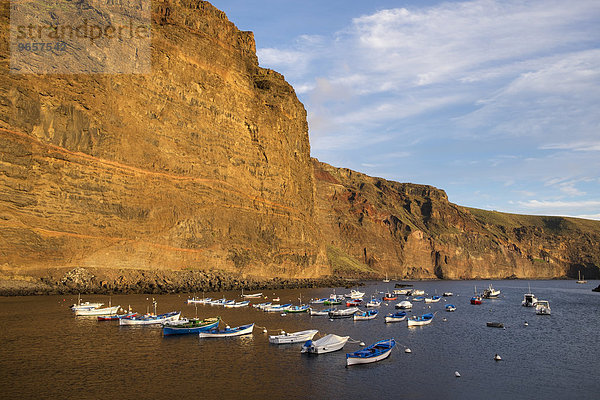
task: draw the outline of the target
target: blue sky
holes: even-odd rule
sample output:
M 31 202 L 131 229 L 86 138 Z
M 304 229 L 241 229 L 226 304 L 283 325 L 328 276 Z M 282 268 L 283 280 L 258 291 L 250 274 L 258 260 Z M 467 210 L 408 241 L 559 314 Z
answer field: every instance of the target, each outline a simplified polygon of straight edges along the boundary
M 280 71 L 293 86 L 308 112 L 312 155 L 324 162 L 392 180 L 433 185 L 447 191 L 450 201 L 465 206 L 524 214 L 561 215 L 600 219 L 600 2 L 583 0 L 572 2 L 548 0 L 542 1 L 485 0 L 463 1 L 379 1 L 215 0 L 211 2 L 241 29 L 254 31 L 260 65 Z

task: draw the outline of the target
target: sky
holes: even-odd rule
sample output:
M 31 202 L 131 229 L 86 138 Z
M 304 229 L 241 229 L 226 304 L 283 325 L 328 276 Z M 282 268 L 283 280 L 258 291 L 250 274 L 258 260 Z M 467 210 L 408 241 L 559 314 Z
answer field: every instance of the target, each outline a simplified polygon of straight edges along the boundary
M 312 156 L 330 164 L 397 181 L 432 185 L 445 190 L 451 202 L 465 206 L 522 214 L 572 216 L 600 220 L 600 1 L 528 0 L 419 1 L 261 0 L 211 0 L 239 29 L 254 31 L 260 66 L 281 72 L 307 108 Z

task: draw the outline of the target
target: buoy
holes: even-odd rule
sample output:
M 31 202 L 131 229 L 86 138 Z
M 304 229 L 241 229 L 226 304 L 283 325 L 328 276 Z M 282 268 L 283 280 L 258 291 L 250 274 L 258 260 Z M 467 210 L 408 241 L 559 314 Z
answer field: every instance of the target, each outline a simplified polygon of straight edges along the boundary
M 328 319 L 331 321 L 333 321 L 333 319 Z
M 526 321 L 525 320 L 524 326 L 528 326 L 528 322 Z
M 500 361 L 503 359 L 497 354 L 495 354 L 494 359 L 496 361 Z
M 228 325 L 226 325 L 226 329 L 230 329 L 230 326 Z
M 460 377 L 461 376 L 459 372 L 457 371 L 454 372 L 455 377 Z
M 283 330 L 281 330 L 281 335 L 285 335 L 287 333 Z
M 444 317 L 443 320 L 445 323 L 447 320 L 447 318 Z
M 405 348 L 405 353 L 412 353 L 411 349 L 409 348 Z
M 365 346 L 365 343 L 361 341 L 359 344 L 361 346 Z
M 281 316 L 286 316 L 287 314 L 286 313 L 282 313 Z
M 267 333 L 268 332 L 266 328 L 264 330 L 263 328 L 263 333 Z

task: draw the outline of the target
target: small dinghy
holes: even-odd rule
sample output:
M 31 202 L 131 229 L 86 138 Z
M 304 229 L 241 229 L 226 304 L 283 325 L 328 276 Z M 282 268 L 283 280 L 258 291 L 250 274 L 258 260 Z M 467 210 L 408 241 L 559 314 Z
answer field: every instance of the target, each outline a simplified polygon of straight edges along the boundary
M 448 297 L 453 296 L 453 293 L 451 292 L 444 292 L 443 295 L 444 297 Z
M 367 307 L 377 307 L 381 306 L 382 301 L 372 298 L 369 302 L 364 305 Z
M 419 316 L 414 316 L 408 319 L 407 318 L 408 326 L 408 327 L 415 326 L 419 326 L 426 325 L 431 323 L 434 317 L 434 314 L 430 313 Z
M 392 293 L 386 292 L 388 293 L 385 293 L 382 299 L 384 301 L 390 301 L 397 300 L 397 295 Z
M 362 301 L 362 299 L 354 299 L 346 301 L 346 306 L 348 307 L 352 307 L 360 305 Z
M 499 322 L 488 322 L 485 324 L 489 327 L 500 328 L 504 328 L 504 327 L 503 323 Z
M 378 314 L 378 310 L 368 310 L 363 312 L 359 310 L 359 311 L 354 314 L 353 317 L 354 321 L 365 320 L 370 320 L 376 318 Z
M 549 302 L 545 300 L 538 300 L 535 305 L 536 309 L 536 314 L 539 315 L 551 315 L 551 309 L 549 305 Z
M 283 344 L 294 343 L 305 342 L 312 339 L 319 330 L 306 330 L 292 333 L 284 333 L 280 335 L 275 335 L 269 336 L 269 342 L 273 344 Z
M 212 329 L 216 328 L 218 325 L 221 317 L 216 317 L 214 318 L 209 318 L 201 320 L 197 319 L 192 319 L 185 322 L 171 325 L 168 322 L 163 325 L 163 336 L 186 334 L 193 334 Z
M 261 292 L 262 293 L 245 294 L 244 294 L 242 290 L 242 297 L 245 298 L 258 298 L 262 297 L 263 293 Z
M 435 303 L 440 301 L 441 297 L 439 296 L 434 296 L 430 298 L 425 298 L 425 303 Z
M 405 320 L 407 315 L 407 313 L 403 311 L 399 312 L 393 313 L 386 315 L 385 320 L 386 323 L 400 322 Z
M 409 301 L 402 301 L 394 306 L 396 307 L 394 308 L 401 309 L 412 309 L 413 306 L 411 302 Z
M 235 301 L 226 303 L 224 306 L 227 308 L 238 308 L 248 306 L 250 303 L 249 299 L 244 301 L 236 302 Z
M 482 304 L 482 300 L 480 296 L 476 295 L 478 296 L 474 296 L 470 299 L 470 303 L 473 305 L 480 305 Z
M 424 301 L 425 299 L 425 297 L 423 296 L 417 296 L 413 298 L 413 301 Z
M 311 308 L 307 305 L 301 305 L 299 306 L 293 306 L 284 311 L 287 313 L 301 313 L 308 312 L 310 309 Z
M 359 364 L 373 363 L 387 358 L 396 344 L 394 339 L 382 340 L 353 353 L 346 354 L 346 364 L 347 366 Z
M 136 317 L 138 314 L 134 312 L 130 312 L 126 314 L 118 314 L 103 316 L 98 316 L 98 321 L 106 321 L 117 320 L 125 318 L 126 319 Z
M 253 304 L 253 307 L 262 310 L 267 307 L 272 305 L 272 302 L 262 302 L 264 303 Z
M 335 310 L 328 313 L 329 317 L 333 319 L 344 318 L 350 318 L 357 312 L 360 310 L 356 307 L 352 307 L 350 308 L 343 309 L 339 310 Z
M 332 312 L 336 310 L 335 308 L 329 308 L 321 310 L 317 310 L 310 308 L 310 315 L 313 316 L 328 316 L 330 312 Z
M 195 298 L 187 299 L 187 304 L 209 304 L 212 300 L 212 298 L 200 298 L 198 299 L 194 297 Z
M 213 329 L 207 331 L 203 331 L 198 334 L 200 338 L 208 338 L 227 337 L 231 337 L 244 335 L 252 333 L 254 327 L 254 323 L 240 326 L 233 328 L 227 328 L 223 330 Z
M 263 311 L 268 312 L 282 312 L 288 310 L 293 305 L 290 303 L 286 303 L 288 304 L 278 305 L 271 305 L 264 308 L 263 307 Z
M 310 304 L 323 304 L 329 299 L 327 298 L 322 298 L 318 299 L 311 299 Z
M 301 352 L 302 353 L 322 354 L 339 350 L 345 345 L 349 338 L 349 336 L 340 336 L 333 334 L 329 334 L 315 341 L 310 340 L 306 341 L 302 347 Z
M 445 310 L 448 312 L 452 312 L 456 311 L 456 306 L 452 304 L 448 304 L 445 306 Z

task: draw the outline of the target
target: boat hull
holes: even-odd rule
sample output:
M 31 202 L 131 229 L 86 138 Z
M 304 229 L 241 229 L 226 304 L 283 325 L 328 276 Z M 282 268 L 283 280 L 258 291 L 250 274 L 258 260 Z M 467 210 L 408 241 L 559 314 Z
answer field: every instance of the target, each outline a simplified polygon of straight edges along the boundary
M 388 357 L 395 346 L 395 342 L 393 338 L 389 340 L 379 342 L 362 350 L 354 353 L 350 353 L 346 355 L 346 365 L 348 366 L 352 365 L 365 364 L 376 362 L 384 359 Z M 382 349 L 378 348 L 379 344 L 384 344 L 386 348 Z
M 179 312 L 174 312 L 172 313 L 164 314 L 154 317 L 144 317 L 144 316 L 136 318 L 120 319 L 118 324 L 122 326 L 145 325 L 159 325 L 169 321 L 175 321 L 179 320 L 181 313 Z
M 76 316 L 104 316 L 116 314 L 120 308 L 119 304 L 118 306 L 103 308 L 87 309 L 80 310 L 76 310 L 75 313 Z
M 209 338 L 228 337 L 232 337 L 246 335 L 252 333 L 254 327 L 254 323 L 250 324 L 241 326 L 235 328 L 222 330 L 220 331 L 216 330 L 212 330 L 201 332 L 198 334 L 200 338 Z
M 190 334 L 195 334 L 212 329 L 216 328 L 219 323 L 219 319 L 215 319 L 214 321 L 206 321 L 206 323 L 194 327 L 178 326 L 177 325 L 173 326 L 165 325 L 163 328 L 163 336 L 177 335 Z
M 350 336 L 341 337 L 334 335 L 328 335 L 316 341 L 309 344 L 306 342 L 301 351 L 303 353 L 320 354 L 332 352 L 337 351 L 342 349 L 348 340 Z M 333 341 L 326 339 L 332 336 L 336 339 Z
M 318 330 L 308 330 L 304 331 L 288 334 L 279 335 L 273 336 L 269 336 L 269 342 L 273 344 L 285 344 L 306 342 L 307 340 L 311 340 L 318 332 Z

